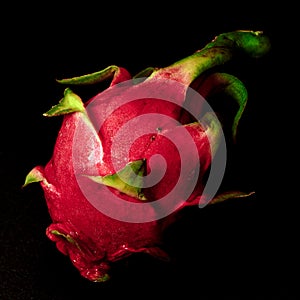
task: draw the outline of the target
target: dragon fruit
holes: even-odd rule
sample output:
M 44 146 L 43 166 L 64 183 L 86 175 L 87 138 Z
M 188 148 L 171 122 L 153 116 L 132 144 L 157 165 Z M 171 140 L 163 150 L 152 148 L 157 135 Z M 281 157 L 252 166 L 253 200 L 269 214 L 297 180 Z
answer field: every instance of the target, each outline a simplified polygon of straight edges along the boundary
M 64 116 L 50 161 L 44 166 L 36 166 L 27 174 L 23 187 L 38 181 L 43 189 L 52 224 L 46 229 L 46 236 L 56 244 L 58 250 L 68 256 L 83 277 L 91 281 L 102 282 L 110 279 L 110 270 L 113 263 L 136 253 L 142 252 L 167 261 L 170 257 L 163 249 L 163 234 L 165 229 L 176 221 L 185 207 L 190 206 L 202 207 L 232 198 L 249 196 L 252 192 L 232 191 L 218 193 L 226 162 L 226 146 L 221 123 L 205 99 L 216 93 L 223 93 L 236 102 L 238 108 L 231 125 L 232 141 L 236 142 L 238 124 L 247 103 L 247 90 L 241 81 L 233 75 L 213 71 L 214 67 L 226 63 L 237 53 L 245 54 L 255 58 L 260 57 L 269 51 L 270 45 L 269 39 L 261 31 L 239 30 L 218 35 L 204 47 L 189 56 L 163 68 L 147 68 L 133 77 L 126 69 L 113 65 L 98 72 L 72 78 L 57 80 L 60 84 L 67 85 L 62 100 L 45 113 L 45 117 Z M 85 102 L 69 87 L 76 85 L 95 84 L 111 78 L 110 86 Z

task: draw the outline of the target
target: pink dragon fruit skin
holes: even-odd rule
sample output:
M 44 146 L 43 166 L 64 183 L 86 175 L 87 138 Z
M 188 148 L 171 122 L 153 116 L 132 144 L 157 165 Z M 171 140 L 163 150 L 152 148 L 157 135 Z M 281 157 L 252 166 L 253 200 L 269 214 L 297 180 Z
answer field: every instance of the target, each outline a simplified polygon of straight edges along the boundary
M 237 127 L 247 101 L 247 92 L 243 84 L 234 76 L 224 73 L 207 73 L 206 70 L 230 60 L 236 50 L 257 57 L 264 55 L 270 48 L 269 40 L 262 32 L 243 30 L 219 34 L 203 48 L 192 55 L 165 68 L 149 68 L 132 77 L 126 69 L 115 66 L 111 66 L 99 72 L 69 79 L 58 80 L 59 83 L 67 85 L 93 84 L 112 77 L 110 86 L 85 103 L 69 87 L 65 89 L 64 98 L 43 115 L 48 117 L 63 116 L 63 121 L 57 137 L 52 157 L 46 166 L 36 166 L 30 171 L 25 180 L 24 187 L 33 182 L 39 182 L 43 189 L 52 224 L 46 229 L 46 236 L 55 243 L 59 251 L 68 256 L 81 275 L 91 281 L 102 282 L 110 278 L 110 268 L 112 263 L 138 252 L 143 252 L 168 261 L 168 255 L 163 249 L 163 231 L 176 221 L 183 208 L 187 206 L 196 206 L 204 199 L 205 175 L 210 169 L 219 141 L 222 128 L 210 123 L 205 127 L 182 108 L 186 99 L 187 90 L 194 82 L 198 93 L 205 97 L 216 92 L 223 92 L 238 103 L 239 108 L 232 126 L 232 135 L 235 142 Z M 111 201 L 109 195 L 116 197 L 123 203 L 130 203 L 137 208 L 136 214 L 140 214 L 140 208 L 146 204 L 153 203 L 169 194 L 176 185 L 184 163 L 185 177 L 190 176 L 199 163 L 200 167 L 195 186 L 186 199 L 178 190 L 178 200 L 171 212 L 160 218 L 156 206 L 148 205 L 145 214 L 148 220 L 135 222 L 126 221 L 134 211 L 128 211 L 125 206 L 111 206 L 117 211 L 118 219 L 100 211 L 87 197 L 88 193 L 95 194 L 103 203 Z M 129 180 L 136 180 L 153 172 L 159 174 L 161 167 L 161 161 L 151 159 L 158 154 L 165 158 L 166 164 L 165 174 L 160 182 L 155 185 L 143 188 L 138 185 L 130 185 L 120 179 L 122 173 Z M 139 127 L 143 130 L 149 125 L 140 126 L 138 117 L 147 114 L 151 116 L 151 123 L 145 132 L 150 132 L 131 142 L 130 138 L 133 134 L 130 128 L 118 137 L 119 129 L 131 119 L 138 133 Z M 184 130 L 193 141 L 195 149 L 192 153 L 190 147 L 182 148 L 183 155 L 189 159 L 182 162 L 177 147 L 169 140 L 177 139 L 185 143 Z M 231 198 L 248 196 L 249 194 L 237 191 L 215 195 L 207 204 L 211 204 Z M 125 97 L 134 97 L 135 100 L 119 105 Z M 170 102 L 162 101 L 162 96 L 173 98 Z M 140 177 L 130 178 L 130 169 Z M 198 110 L 197 103 L 190 103 L 193 110 Z M 166 119 L 154 117 L 158 115 L 164 115 Z

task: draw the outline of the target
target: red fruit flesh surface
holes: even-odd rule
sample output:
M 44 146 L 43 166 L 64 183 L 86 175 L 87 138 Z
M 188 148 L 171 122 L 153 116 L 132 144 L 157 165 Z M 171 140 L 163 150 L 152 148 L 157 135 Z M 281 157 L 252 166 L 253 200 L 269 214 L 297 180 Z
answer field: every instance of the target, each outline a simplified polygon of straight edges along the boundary
M 88 201 L 79 186 L 76 177 L 79 173 L 87 175 L 105 175 L 114 173 L 119 169 L 123 168 L 126 163 L 140 159 L 146 159 L 148 172 L 160 172 L 161 163 L 152 159 L 150 167 L 149 162 L 154 154 L 161 154 L 166 160 L 167 169 L 162 180 L 155 187 L 146 188 L 144 192 L 147 198 L 153 201 L 166 195 L 176 184 L 181 168 L 180 156 L 176 147 L 171 141 L 176 138 L 180 140 L 182 127 L 186 129 L 196 144 L 198 151 L 196 156 L 191 156 L 189 147 L 183 149 L 190 160 L 185 162 L 187 175 L 193 171 L 194 165 L 201 159 L 201 173 L 195 194 L 201 193 L 202 185 L 201 180 L 204 173 L 210 164 L 210 146 L 204 130 L 199 123 L 178 126 L 173 120 L 180 117 L 180 107 L 173 103 L 155 99 L 144 98 L 144 87 L 141 85 L 133 88 L 136 100 L 129 103 L 114 111 L 110 118 L 106 118 L 98 133 L 91 124 L 89 119 L 98 121 L 105 117 L 100 114 L 106 112 L 115 102 L 111 103 L 105 98 L 107 91 L 96 95 L 100 99 L 95 105 L 88 108 L 88 118 L 83 112 L 77 112 L 65 115 L 62 126 L 58 134 L 52 158 L 45 167 L 43 173 L 45 180 L 41 183 L 44 190 L 49 211 L 53 224 L 47 228 L 47 236 L 56 243 L 58 250 L 69 256 L 72 262 L 84 277 L 93 281 L 100 281 L 106 278 L 109 271 L 111 262 L 125 257 L 135 252 L 145 252 L 164 259 L 168 256 L 159 248 L 162 244 L 162 235 L 166 225 L 172 223 L 176 218 L 176 212 L 162 219 L 143 223 L 133 223 L 117 220 L 100 212 Z M 161 118 L 151 118 L 155 122 L 145 131 L 153 133 L 140 136 L 134 143 L 131 142 L 132 130 L 123 132 L 120 139 L 115 138 L 119 128 L 129 120 L 133 120 L 133 126 L 139 127 L 137 116 L 151 114 L 159 114 Z M 116 164 L 112 164 L 111 154 L 112 142 L 118 150 L 114 152 Z M 126 201 L 140 202 L 134 198 L 122 193 L 121 198 Z M 193 194 L 187 203 L 182 201 L 178 205 L 178 211 L 186 205 L 192 204 Z M 183 96 L 182 92 L 175 91 L 175 95 L 182 101 Z M 76 147 L 73 147 L 75 131 L 80 138 L 76 140 Z M 167 122 L 162 122 L 161 114 L 167 116 Z M 101 189 L 107 189 L 107 187 L 99 185 L 99 193 L 101 197 Z M 112 188 L 112 192 L 120 196 L 119 192 Z M 87 181 L 87 185 L 96 185 Z M 151 213 L 155 216 L 156 213 L 154 209 Z M 127 90 L 132 93 L 132 88 Z M 143 92 L 138 94 L 139 89 Z

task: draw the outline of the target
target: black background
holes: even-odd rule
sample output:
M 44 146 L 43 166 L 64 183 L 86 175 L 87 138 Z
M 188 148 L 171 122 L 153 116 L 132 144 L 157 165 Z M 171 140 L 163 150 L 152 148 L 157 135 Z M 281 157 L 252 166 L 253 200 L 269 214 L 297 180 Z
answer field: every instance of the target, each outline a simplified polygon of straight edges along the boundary
M 285 198 L 279 193 L 280 180 L 269 167 L 275 162 L 270 159 L 271 150 L 277 139 L 268 120 L 273 117 L 266 102 L 278 95 L 273 91 L 277 86 L 278 78 L 275 71 L 277 47 L 280 43 L 276 26 L 278 19 L 273 10 L 261 11 L 255 3 L 236 5 L 234 10 L 228 6 L 193 4 L 185 2 L 162 6 L 154 3 L 98 5 L 94 6 L 69 4 L 64 7 L 55 4 L 38 6 L 20 5 L 2 10 L 2 14 L 9 16 L 2 28 L 2 41 L 1 144 L 0 154 L 1 164 L 1 232 L 0 299 L 49 299 L 53 300 L 70 299 L 99 299 L 110 296 L 116 291 L 123 296 L 138 294 L 141 298 L 153 291 L 157 296 L 182 291 L 200 298 L 211 295 L 250 297 L 262 295 L 280 295 L 286 299 L 297 292 L 294 272 L 298 272 L 296 265 L 295 214 L 290 204 L 284 205 Z M 106 283 L 92 283 L 81 277 L 67 257 L 63 256 L 45 236 L 45 229 L 51 223 L 40 186 L 35 184 L 23 190 L 21 186 L 28 171 L 38 164 L 46 164 L 50 157 L 61 122 L 60 118 L 46 118 L 41 115 L 60 100 L 65 87 L 57 84 L 54 79 L 80 75 L 100 70 L 112 64 L 124 67 L 133 75 L 147 66 L 166 66 L 198 50 L 218 34 L 237 29 L 263 30 L 271 39 L 272 47 L 270 53 L 259 59 L 240 58 L 224 66 L 224 70 L 239 77 L 248 88 L 249 102 L 239 128 L 238 145 L 230 149 L 223 187 L 235 187 L 256 191 L 256 195 L 243 200 L 234 200 L 214 206 L 188 211 L 187 217 L 174 225 L 165 235 L 166 246 L 174 258 L 171 263 L 163 263 L 147 256 L 137 255 L 116 264 L 112 269 L 113 277 Z M 87 100 L 99 87 L 81 90 L 82 97 Z

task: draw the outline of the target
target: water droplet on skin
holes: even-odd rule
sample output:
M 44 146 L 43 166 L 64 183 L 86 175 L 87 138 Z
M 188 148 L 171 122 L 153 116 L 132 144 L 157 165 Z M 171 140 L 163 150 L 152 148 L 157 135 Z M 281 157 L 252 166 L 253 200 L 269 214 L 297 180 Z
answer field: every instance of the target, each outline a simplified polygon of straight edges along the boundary
M 121 247 L 125 250 L 128 250 L 128 248 L 127 244 L 123 244 Z

